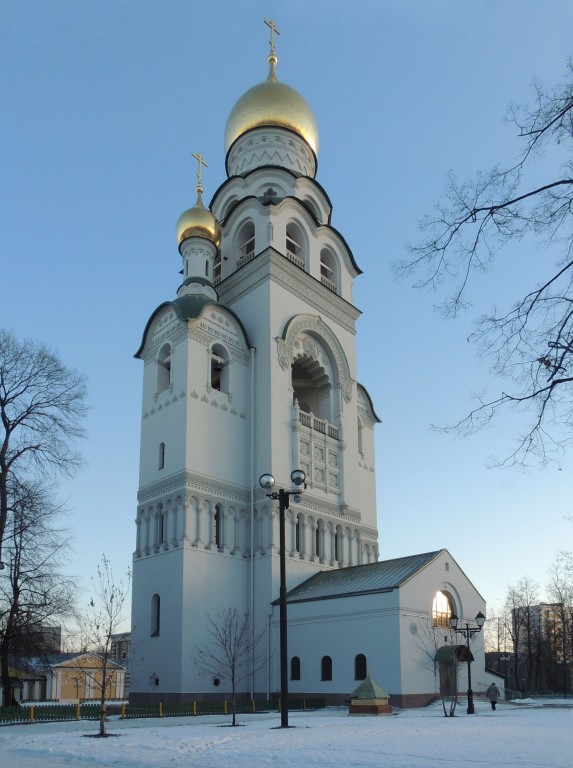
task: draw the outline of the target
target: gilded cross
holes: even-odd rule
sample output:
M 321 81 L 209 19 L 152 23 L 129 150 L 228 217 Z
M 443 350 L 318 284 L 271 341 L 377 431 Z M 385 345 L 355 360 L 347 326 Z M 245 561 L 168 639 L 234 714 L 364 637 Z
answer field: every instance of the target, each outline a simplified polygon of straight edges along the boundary
M 270 51 L 271 55 L 275 55 L 274 40 L 274 34 L 280 35 L 280 32 L 276 26 L 274 21 L 270 18 L 269 20 L 265 19 L 264 22 L 270 29 Z
M 198 162 L 198 170 L 197 174 L 198 184 L 198 189 L 201 188 L 202 190 L 202 167 L 203 165 L 206 169 L 208 166 L 204 160 L 202 154 L 198 153 L 192 153 L 193 158 L 195 158 Z

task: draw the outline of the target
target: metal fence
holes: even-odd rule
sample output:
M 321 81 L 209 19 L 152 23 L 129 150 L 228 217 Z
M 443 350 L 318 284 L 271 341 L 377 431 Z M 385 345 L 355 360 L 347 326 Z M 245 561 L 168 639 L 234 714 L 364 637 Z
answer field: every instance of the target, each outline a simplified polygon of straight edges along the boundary
M 130 704 L 124 703 L 106 706 L 106 714 L 117 714 L 123 719 L 212 715 L 229 715 L 232 711 L 232 702 L 224 700 L 215 702 L 193 701 L 182 703 Z M 28 723 L 52 721 L 97 720 L 100 715 L 100 707 L 98 703 L 91 702 L 79 704 L 20 705 L 22 706 L 0 708 L 0 724 Z M 280 711 L 280 701 L 241 700 L 236 702 L 236 714 L 250 714 Z M 305 698 L 289 700 L 289 711 L 305 711 L 321 709 L 326 706 L 324 699 Z

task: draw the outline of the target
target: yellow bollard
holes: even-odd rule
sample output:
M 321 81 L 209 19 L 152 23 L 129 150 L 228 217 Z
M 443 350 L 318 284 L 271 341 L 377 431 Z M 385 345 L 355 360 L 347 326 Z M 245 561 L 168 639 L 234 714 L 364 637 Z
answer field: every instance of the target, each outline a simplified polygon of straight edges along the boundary
M 159 702 L 159 716 L 160 718 L 163 717 L 163 711 L 162 702 Z
M 30 708 L 30 723 L 33 723 L 34 721 L 34 705 L 31 705 Z
M 252 701 L 252 713 L 255 714 L 256 712 L 256 703 L 254 699 Z
M 196 716 L 197 713 L 197 709 L 196 702 L 197 701 L 193 700 L 193 716 Z
M 224 714 L 227 715 L 228 713 L 227 702 L 225 699 L 224 704 Z
M 80 711 L 80 705 L 79 701 L 76 705 L 76 720 L 78 720 L 78 722 L 81 718 Z

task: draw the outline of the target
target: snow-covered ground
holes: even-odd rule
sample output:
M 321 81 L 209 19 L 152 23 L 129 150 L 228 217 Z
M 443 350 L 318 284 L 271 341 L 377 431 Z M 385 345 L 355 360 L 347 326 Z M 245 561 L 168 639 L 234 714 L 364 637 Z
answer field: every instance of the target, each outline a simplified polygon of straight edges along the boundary
M 147 719 L 124 721 L 111 719 L 107 731 L 118 736 L 105 739 L 84 737 L 97 732 L 97 722 L 44 723 L 0 727 L 0 766 L 11 765 L 20 768 L 60 768 L 69 764 L 82 768 L 166 768 L 184 766 L 188 768 L 278 768 L 326 766 L 330 768 L 453 768 L 486 766 L 492 768 L 573 768 L 573 708 L 555 706 L 500 704 L 494 713 L 485 702 L 477 701 L 475 716 L 468 716 L 463 706 L 458 708 L 456 718 L 445 718 L 440 704 L 417 710 L 403 710 L 392 716 L 376 717 L 349 717 L 344 709 L 330 709 L 312 713 L 290 713 L 290 729 L 275 728 L 281 723 L 277 714 L 240 716 L 241 727 L 225 727 L 230 718 L 215 717 Z

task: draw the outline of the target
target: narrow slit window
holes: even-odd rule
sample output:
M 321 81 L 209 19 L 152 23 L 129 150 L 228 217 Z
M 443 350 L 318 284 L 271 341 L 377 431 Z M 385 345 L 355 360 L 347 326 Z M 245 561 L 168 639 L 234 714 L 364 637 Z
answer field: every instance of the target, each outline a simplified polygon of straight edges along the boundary
M 214 533 L 215 543 L 217 549 L 222 549 L 223 545 L 223 533 L 222 528 L 223 524 L 222 515 L 222 511 L 220 505 L 217 505 L 215 510 L 214 521 L 214 525 L 215 529 Z
M 172 364 L 171 353 L 171 347 L 169 344 L 165 344 L 160 351 L 157 360 L 157 392 L 159 393 L 167 389 L 172 384 L 172 372 L 171 368 Z
M 213 390 L 229 393 L 229 360 L 227 352 L 222 345 L 215 344 L 211 350 L 210 361 L 210 385 Z
M 154 594 L 152 598 L 151 605 L 151 636 L 155 637 L 160 635 L 160 597 L 158 594 Z

